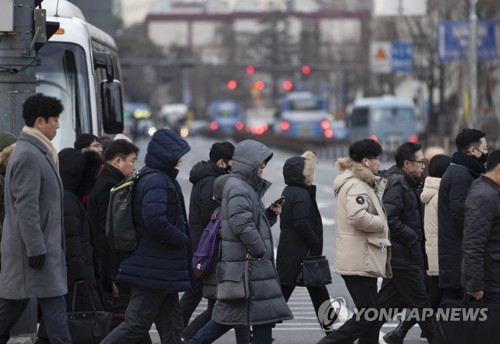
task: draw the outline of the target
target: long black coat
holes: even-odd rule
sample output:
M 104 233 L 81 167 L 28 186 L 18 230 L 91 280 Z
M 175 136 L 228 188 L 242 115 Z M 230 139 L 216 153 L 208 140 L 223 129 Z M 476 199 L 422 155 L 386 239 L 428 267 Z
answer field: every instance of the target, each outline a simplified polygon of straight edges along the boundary
M 117 271 L 121 261 L 125 256 L 117 256 L 116 252 L 106 236 L 105 231 L 106 218 L 110 195 L 110 190 L 126 177 L 119 170 L 107 163 L 99 174 L 87 200 L 87 205 L 88 215 L 91 227 L 92 235 L 94 241 L 100 274 L 103 280 L 103 287 L 105 292 L 111 292 L 111 284 Z
M 462 264 L 463 274 L 462 279 L 463 287 L 468 291 L 484 291 L 486 294 L 491 293 L 500 293 L 500 186 L 490 179 L 483 175 L 478 179 L 474 181 L 470 188 L 465 204 L 465 219 L 463 249 L 463 260 Z
M 68 285 L 67 306 L 70 310 L 74 284 L 79 281 L 83 281 L 90 291 L 96 308 L 103 309 L 101 296 L 98 291 L 96 272 L 97 265 L 95 261 L 94 249 L 91 237 L 90 228 L 87 216 L 87 212 L 80 200 L 86 190 L 86 186 L 90 185 L 97 169 L 101 161 L 91 153 L 83 154 L 72 148 L 66 148 L 59 153 L 60 173 L 64 188 L 64 220 L 66 251 L 66 259 L 68 278 Z M 76 310 L 92 310 L 87 291 L 81 284 L 77 290 L 76 305 Z
M 419 184 L 415 181 L 402 170 L 396 166 L 392 166 L 387 172 L 386 176 L 388 180 L 387 186 L 383 198 L 383 202 L 386 209 L 392 249 L 391 265 L 393 269 L 427 269 L 428 265 L 425 250 L 425 236 L 423 228 L 423 219 L 422 204 L 419 197 L 416 192 Z
M 306 162 L 305 158 L 296 156 L 291 158 L 286 161 L 283 169 L 284 180 L 287 185 L 284 189 L 282 193 L 285 199 L 280 217 L 280 227 L 281 231 L 279 241 L 277 253 L 277 269 L 280 279 L 281 285 L 296 285 L 296 282 L 302 258 L 308 255 L 321 255 L 323 246 L 323 229 L 321 217 L 316 200 L 316 187 L 313 185 L 308 186 L 305 182 L 306 178 L 305 173 L 310 170 L 305 168 Z
M 200 239 L 203 231 L 209 222 L 213 211 L 217 208 L 218 204 L 213 198 L 213 187 L 214 181 L 217 177 L 227 173 L 218 167 L 213 161 L 201 161 L 194 165 L 190 172 L 190 176 L 189 180 L 193 185 L 190 198 L 189 211 L 189 218 L 188 220 L 192 245 L 192 252 L 196 251 Z
M 468 190 L 473 181 L 481 175 L 484 171 L 484 165 L 476 158 L 457 151 L 452 157 L 452 161 L 441 179 L 438 196 L 438 245 L 439 267 L 439 286 L 442 288 L 450 288 L 461 289 L 462 244 L 464 224 L 464 206 Z

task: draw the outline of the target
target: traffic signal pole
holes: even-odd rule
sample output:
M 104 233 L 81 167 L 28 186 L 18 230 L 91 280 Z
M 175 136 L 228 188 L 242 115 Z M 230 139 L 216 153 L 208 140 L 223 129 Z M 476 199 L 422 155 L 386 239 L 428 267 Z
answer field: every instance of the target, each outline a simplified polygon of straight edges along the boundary
M 33 47 L 34 0 L 15 0 L 12 2 L 7 2 L 9 8 L 0 8 L 0 23 L 6 20 L 13 19 L 12 31 L 0 31 L 0 131 L 7 131 L 11 132 L 17 136 L 24 124 L 22 120 L 22 116 L 18 115 L 21 111 L 24 100 L 35 93 L 35 76 L 36 54 Z M 0 30 L 9 30 L 12 28 L 3 28 Z
M 36 60 L 34 30 L 34 14 L 35 0 L 14 0 L 0 2 L 0 131 L 8 131 L 18 136 L 24 124 L 21 114 L 23 102 L 30 96 L 34 94 L 36 89 L 36 76 L 35 72 Z M 32 300 L 11 332 L 12 335 L 17 335 L 25 337 L 14 338 L 8 343 L 26 343 L 36 335 L 37 315 L 37 306 L 36 301 Z M 40 18 L 45 26 L 45 19 L 42 14 Z M 38 27 L 38 31 L 44 31 L 45 27 Z
M 469 65 L 470 75 L 469 79 L 470 85 L 470 113 L 471 123 L 469 123 L 469 127 L 474 127 L 478 125 L 477 108 L 477 14 L 476 10 L 477 0 L 469 0 L 469 8 L 470 28 L 469 61 Z

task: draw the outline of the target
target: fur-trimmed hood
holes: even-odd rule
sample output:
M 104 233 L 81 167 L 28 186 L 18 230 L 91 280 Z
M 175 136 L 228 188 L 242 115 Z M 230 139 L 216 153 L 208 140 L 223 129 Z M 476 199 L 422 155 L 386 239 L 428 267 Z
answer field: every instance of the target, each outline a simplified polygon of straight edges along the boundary
M 3 149 L 0 153 L 0 174 L 5 175 L 7 168 L 7 164 L 10 157 L 16 144 L 17 143 L 12 143 L 12 144 Z
M 315 154 L 311 151 L 307 151 L 301 156 L 294 156 L 286 160 L 283 167 L 283 172 L 284 180 L 287 185 L 302 185 L 309 186 L 313 185 L 314 180 L 314 176 L 317 163 L 317 158 Z
M 368 184 L 373 187 L 376 185 L 380 177 L 374 175 L 369 169 L 365 167 L 361 164 L 354 161 L 348 157 L 339 158 L 336 162 L 336 167 L 339 171 L 339 175 L 335 178 L 334 185 L 334 190 L 336 194 L 340 189 L 349 179 L 354 178 L 358 179 Z

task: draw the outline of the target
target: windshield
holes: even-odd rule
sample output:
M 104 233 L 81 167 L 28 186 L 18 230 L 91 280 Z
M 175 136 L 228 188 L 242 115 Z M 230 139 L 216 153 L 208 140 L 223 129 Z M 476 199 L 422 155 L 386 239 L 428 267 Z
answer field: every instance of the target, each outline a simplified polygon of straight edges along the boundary
M 55 97 L 61 100 L 65 109 L 59 118 L 60 127 L 56 136 L 53 142 L 58 149 L 73 146 L 74 138 L 82 133 L 92 133 L 91 116 L 89 94 L 88 72 L 84 50 L 79 46 L 74 44 L 54 42 L 49 42 L 40 49 L 38 54 L 39 64 L 36 70 L 36 76 L 37 82 L 36 91 Z
M 295 111 L 310 111 L 321 110 L 321 102 L 318 100 L 314 98 L 305 98 L 303 99 L 294 99 L 289 101 L 290 103 L 290 110 Z
M 238 115 L 238 109 L 236 104 L 234 103 L 229 102 L 225 103 L 221 103 L 217 106 L 215 112 L 217 113 L 214 115 L 221 117 L 234 117 Z
M 373 115 L 372 120 L 374 124 L 385 125 L 391 124 L 394 125 L 405 125 L 409 124 L 413 125 L 415 122 L 415 118 L 413 109 L 409 108 L 381 108 L 373 110 Z

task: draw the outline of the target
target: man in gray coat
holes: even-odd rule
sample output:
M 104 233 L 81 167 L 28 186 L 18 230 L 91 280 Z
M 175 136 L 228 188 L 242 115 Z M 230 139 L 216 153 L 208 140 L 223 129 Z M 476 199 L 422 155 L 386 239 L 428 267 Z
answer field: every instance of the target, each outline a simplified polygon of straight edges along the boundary
M 5 178 L 5 216 L 1 246 L 1 254 L 2 268 L 0 274 L 0 333 L 4 333 L 17 319 L 22 312 L 26 299 L 37 298 L 42 311 L 50 343 L 72 343 L 67 323 L 66 306 L 64 296 L 67 292 L 67 277 L 64 247 L 63 208 L 63 186 L 58 171 L 58 160 L 57 151 L 51 142 L 55 136 L 59 127 L 59 116 L 63 110 L 63 105 L 58 99 L 41 94 L 37 94 L 28 98 L 23 105 L 23 118 L 25 123 L 16 146 L 9 161 Z

